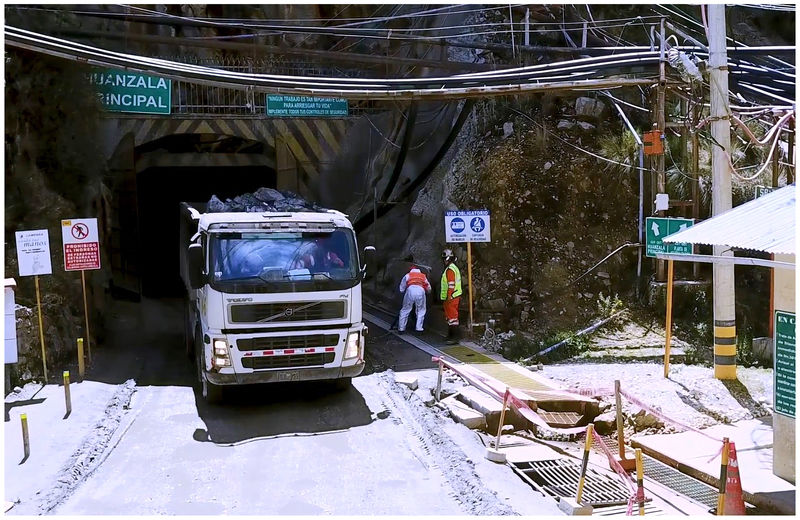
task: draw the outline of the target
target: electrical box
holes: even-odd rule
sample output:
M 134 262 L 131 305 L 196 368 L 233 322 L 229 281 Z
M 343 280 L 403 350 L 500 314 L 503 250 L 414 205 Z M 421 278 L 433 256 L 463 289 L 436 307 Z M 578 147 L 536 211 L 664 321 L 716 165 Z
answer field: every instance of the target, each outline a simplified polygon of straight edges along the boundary
M 649 156 L 652 155 L 662 155 L 664 152 L 664 147 L 663 143 L 664 135 L 658 130 L 653 130 L 648 132 L 644 133 L 643 138 L 644 150 L 644 154 Z

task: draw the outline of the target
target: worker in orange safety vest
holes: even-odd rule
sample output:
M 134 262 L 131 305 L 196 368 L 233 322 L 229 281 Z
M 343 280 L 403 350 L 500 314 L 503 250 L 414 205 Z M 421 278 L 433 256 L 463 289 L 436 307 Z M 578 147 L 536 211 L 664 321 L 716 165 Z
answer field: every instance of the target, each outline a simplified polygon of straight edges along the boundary
M 405 330 L 411 310 L 415 307 L 416 319 L 416 331 L 423 332 L 423 324 L 426 312 L 426 294 L 431 292 L 431 286 L 425 274 L 412 262 L 409 271 L 402 279 L 399 286 L 399 291 L 404 294 L 403 305 L 400 311 L 398 322 L 398 332 L 402 334 Z
M 459 318 L 458 309 L 462 292 L 460 271 L 455 264 L 456 258 L 451 249 L 445 249 L 442 254 L 442 259 L 445 266 L 445 269 L 442 275 L 440 296 L 444 306 L 444 311 L 448 326 L 447 344 L 456 344 L 459 339 Z

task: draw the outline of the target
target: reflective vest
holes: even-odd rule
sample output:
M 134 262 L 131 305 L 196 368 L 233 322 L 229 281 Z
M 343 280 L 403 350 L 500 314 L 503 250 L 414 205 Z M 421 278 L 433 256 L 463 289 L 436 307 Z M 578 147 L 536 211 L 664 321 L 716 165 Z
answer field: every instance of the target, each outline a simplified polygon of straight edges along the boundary
M 410 271 L 407 276 L 408 276 L 407 281 L 407 286 L 416 285 L 420 286 L 425 288 L 428 284 L 426 277 L 422 272 L 416 271 Z
M 441 300 L 446 300 L 447 298 L 448 289 L 447 270 L 453 270 L 455 282 L 452 298 L 455 298 L 461 296 L 462 292 L 460 271 L 455 264 L 451 263 L 445 269 L 442 275 L 441 284 Z

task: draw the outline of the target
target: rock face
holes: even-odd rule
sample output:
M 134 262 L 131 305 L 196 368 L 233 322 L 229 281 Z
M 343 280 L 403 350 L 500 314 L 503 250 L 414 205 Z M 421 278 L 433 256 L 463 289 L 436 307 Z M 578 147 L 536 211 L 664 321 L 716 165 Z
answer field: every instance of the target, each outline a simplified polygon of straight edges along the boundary
M 586 97 L 578 97 L 575 102 L 575 112 L 577 117 L 590 121 L 597 121 L 604 116 L 607 110 L 606 105 L 602 101 Z

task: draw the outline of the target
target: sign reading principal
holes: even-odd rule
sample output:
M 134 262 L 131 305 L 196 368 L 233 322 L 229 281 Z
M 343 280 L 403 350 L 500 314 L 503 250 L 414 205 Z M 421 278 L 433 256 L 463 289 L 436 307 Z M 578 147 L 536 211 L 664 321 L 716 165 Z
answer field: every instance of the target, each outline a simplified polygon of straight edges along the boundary
M 113 69 L 94 69 L 89 76 L 89 82 L 95 87 L 98 97 L 106 110 L 118 112 L 161 114 L 170 114 L 172 85 L 171 80 L 159 77 Z

